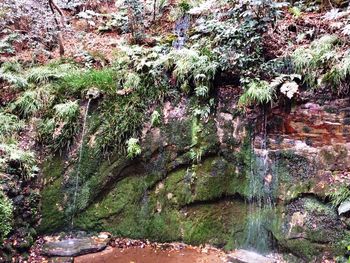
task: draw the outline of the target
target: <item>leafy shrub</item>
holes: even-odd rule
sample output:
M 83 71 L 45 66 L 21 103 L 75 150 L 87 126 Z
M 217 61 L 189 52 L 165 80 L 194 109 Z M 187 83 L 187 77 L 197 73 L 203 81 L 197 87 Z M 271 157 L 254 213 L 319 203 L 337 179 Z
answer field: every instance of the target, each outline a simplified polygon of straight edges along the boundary
M 294 7 L 289 8 L 289 12 L 293 15 L 294 18 L 298 18 L 301 17 L 302 13 L 300 9 L 298 7 L 294 6 Z
M 127 75 L 124 83 L 123 86 L 124 89 L 129 89 L 131 90 L 138 89 L 140 84 L 141 80 L 138 74 L 131 72 L 130 71 Z
M 281 14 L 280 10 L 283 4 L 272 1 L 243 1 L 235 4 L 229 11 L 226 18 L 221 20 L 217 18 L 209 19 L 197 24 L 196 28 L 196 32 L 204 36 L 209 35 L 210 39 L 211 47 L 216 55 L 218 61 L 221 69 L 234 71 L 242 76 L 247 74 L 251 75 L 251 72 L 259 73 L 259 69 L 264 61 L 262 49 L 262 34 L 267 31 L 268 26 L 275 23 L 277 19 Z
M 124 33 L 128 33 L 129 31 L 128 23 L 129 24 L 127 13 L 127 10 L 124 8 L 119 8 L 118 12 L 116 13 L 112 13 L 107 21 L 103 25 L 99 27 L 99 31 L 105 31 L 114 30 L 121 34 Z
M 0 54 L 13 54 L 15 53 L 15 49 L 13 47 L 13 42 L 17 39 L 19 35 L 16 33 L 12 33 L 8 35 L 7 35 L 2 39 L 0 41 Z
M 183 14 L 184 14 L 190 10 L 191 9 L 191 5 L 190 5 L 189 1 L 185 0 L 182 0 L 178 5 L 182 13 Z
M 338 93 L 345 93 L 349 92 L 350 69 L 350 51 L 348 51 L 348 53 L 344 55 L 344 57 L 338 60 L 327 73 L 325 73 L 322 79 L 322 82 L 330 86 L 334 89 L 338 91 Z
M 75 136 L 79 131 L 79 127 L 77 123 L 79 115 L 79 105 L 77 101 L 70 101 L 65 103 L 59 104 L 54 106 L 55 113 L 54 117 L 55 127 L 54 133 L 52 135 L 53 144 L 51 146 L 55 151 L 60 150 L 60 151 L 65 148 L 69 148 Z M 43 126 L 41 126 L 42 130 L 40 131 L 44 132 L 52 130 L 52 124 L 53 124 L 52 120 L 48 120 Z
M 37 94 L 35 90 L 29 90 L 25 92 L 14 102 L 13 106 L 15 111 L 17 111 L 20 115 L 24 117 L 28 117 L 35 114 L 36 113 L 43 107 L 41 100 L 37 97 Z

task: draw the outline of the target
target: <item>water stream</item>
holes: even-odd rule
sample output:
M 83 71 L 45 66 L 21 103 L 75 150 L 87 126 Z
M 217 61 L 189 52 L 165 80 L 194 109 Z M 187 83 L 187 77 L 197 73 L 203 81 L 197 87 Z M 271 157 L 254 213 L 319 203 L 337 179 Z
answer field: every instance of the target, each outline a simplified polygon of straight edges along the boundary
M 267 145 L 267 131 L 266 127 L 267 121 L 267 115 L 264 109 L 263 123 L 260 148 L 255 150 L 253 146 L 252 148 L 249 180 L 248 197 L 248 215 L 246 225 L 246 239 L 244 248 L 262 253 L 267 253 L 272 248 L 268 227 L 271 223 L 271 217 L 274 213 L 274 190 L 277 183 L 277 176 L 272 171 L 272 162 L 269 157 L 269 151 Z
M 71 220 L 71 226 L 73 229 L 74 225 L 74 219 L 76 211 L 77 193 L 78 193 L 79 183 L 79 178 L 81 174 L 80 168 L 81 170 L 81 164 L 83 151 L 84 145 L 84 141 L 86 130 L 86 126 L 88 114 L 92 98 L 89 98 L 86 108 L 84 116 L 83 125 L 82 135 L 79 150 L 79 154 L 78 163 L 75 181 L 74 193 L 73 200 L 73 204 Z
M 189 28 L 190 24 L 190 21 L 189 16 L 183 16 L 176 22 L 175 26 L 174 33 L 177 37 L 177 39 L 175 39 L 173 43 L 173 47 L 176 49 L 180 49 L 183 48 L 186 42 L 187 38 L 187 32 Z

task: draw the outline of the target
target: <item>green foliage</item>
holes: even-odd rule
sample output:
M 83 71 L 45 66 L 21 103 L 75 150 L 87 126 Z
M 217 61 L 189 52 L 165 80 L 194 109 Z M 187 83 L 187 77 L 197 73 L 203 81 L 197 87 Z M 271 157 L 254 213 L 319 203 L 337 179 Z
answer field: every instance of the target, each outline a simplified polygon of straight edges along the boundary
M 194 88 L 196 96 L 201 97 L 207 97 L 209 93 L 211 82 L 214 78 L 219 66 L 218 63 L 209 56 L 205 54 L 200 54 L 196 49 L 190 49 L 184 48 L 180 50 L 174 50 L 168 54 L 164 62 L 165 66 L 169 69 L 173 69 L 173 75 L 176 79 L 178 84 L 181 88 L 181 90 L 186 92 L 189 88 L 190 83 L 194 83 Z
M 7 164 L 11 162 L 11 163 L 15 163 L 19 165 L 20 173 L 22 176 L 22 178 L 27 180 L 31 177 L 38 171 L 38 167 L 36 165 L 35 166 L 36 162 L 35 156 L 33 152 L 27 151 L 20 149 L 18 145 L 13 143 L 11 144 L 0 144 L 0 150 L 2 154 L 0 158 L 0 164 L 2 164 L 1 170 L 4 172 L 7 168 Z
M 257 80 L 253 80 L 248 83 L 247 88 L 242 95 L 239 100 L 239 104 L 242 106 L 250 106 L 254 104 L 267 104 L 273 101 L 274 97 L 274 90 L 269 84 L 267 81 Z
M 273 1 L 248 1 L 235 4 L 230 10 L 226 19 L 220 20 L 215 18 L 205 20 L 196 27 L 196 33 L 206 36 L 210 34 L 210 39 L 207 40 L 216 55 L 218 61 L 222 70 L 232 70 L 238 74 L 252 77 L 252 72 L 259 73 L 261 65 L 264 61 L 262 49 L 262 40 L 261 36 L 267 29 L 270 25 L 275 23 L 280 14 L 280 8 L 284 5 Z
M 130 158 L 134 158 L 141 154 L 141 148 L 139 144 L 139 140 L 135 138 L 130 138 L 127 142 L 127 156 Z
M 159 125 L 161 121 L 161 117 L 160 113 L 156 110 L 154 110 L 151 116 L 151 126 L 154 127 L 158 126 Z
M 6 62 L 4 63 L 3 63 L 0 69 L 0 80 L 3 80 L 10 84 L 11 86 L 19 89 L 23 89 L 27 87 L 28 85 L 27 80 L 23 77 L 19 75 L 22 69 L 19 63 L 17 62 Z
M 75 70 L 72 66 L 71 64 L 63 64 L 55 65 L 57 64 L 52 64 L 48 66 L 35 67 L 29 70 L 27 74 L 27 78 L 28 82 L 34 83 L 37 84 L 43 84 L 48 83 L 51 81 L 60 79 L 70 74 Z
M 348 51 L 348 53 L 341 59 L 337 61 L 327 73 L 325 73 L 322 79 L 322 82 L 334 88 L 339 92 L 337 93 L 346 93 L 349 91 L 350 69 L 350 51 Z
M 301 10 L 299 10 L 301 9 L 295 6 L 294 6 L 290 8 L 289 7 L 289 11 L 293 16 L 295 18 L 300 18 L 302 14 Z
M 316 87 L 319 83 L 319 79 L 322 74 L 323 69 L 328 67 L 330 64 L 334 63 L 337 56 L 336 46 L 340 41 L 337 36 L 331 35 L 325 35 L 318 40 L 314 41 L 309 48 L 299 48 L 294 51 L 292 55 L 292 59 L 294 67 L 296 72 L 303 75 L 303 79 L 306 84 L 311 87 Z
M 15 49 L 13 48 L 13 44 L 18 37 L 19 36 L 18 33 L 13 33 L 9 34 L 5 34 L 5 38 L 4 36 L 0 41 L 0 54 L 13 54 L 15 53 Z
M 28 117 L 38 112 L 43 106 L 40 99 L 37 96 L 37 94 L 35 90 L 30 90 L 26 91 L 15 101 L 13 105 L 13 109 L 19 113 L 22 117 Z
M 65 103 L 58 104 L 53 107 L 54 113 L 52 117 L 41 120 L 38 125 L 38 136 L 37 140 L 41 143 L 48 145 L 53 151 L 61 151 L 65 149 L 70 147 L 75 135 L 77 135 L 79 128 L 77 124 L 79 117 L 79 106 L 78 101 L 69 101 Z
M 11 106 L 13 110 L 19 114 L 21 116 L 26 118 L 34 115 L 40 111 L 48 107 L 52 102 L 54 98 L 54 97 L 50 88 L 44 86 L 39 88 L 31 90 L 28 90 L 21 94 L 17 99 Z
M 24 128 L 24 122 L 18 119 L 19 118 L 15 115 L 10 114 L 8 113 L 0 112 L 0 142 L 5 140 L 6 137 L 10 137 Z
M 64 122 L 71 123 L 77 119 L 79 114 L 79 106 L 78 101 L 68 101 L 68 102 L 60 104 L 55 105 L 53 108 L 55 111 L 55 117 L 56 115 L 58 121 L 62 121 Z
M 123 5 L 118 8 L 118 12 L 106 15 L 103 16 L 107 17 L 107 18 L 103 25 L 98 28 L 99 31 L 108 31 L 113 30 L 121 34 L 130 32 L 129 31 L 129 26 L 128 28 L 129 23 L 128 19 L 129 19 L 126 6 Z
M 140 79 L 139 75 L 133 72 L 129 72 L 127 75 L 124 83 L 123 86 L 124 89 L 129 89 L 131 90 L 138 89 L 140 86 L 141 79 Z
M 12 203 L 0 189 L 0 243 L 2 243 L 3 239 L 9 234 L 12 229 L 13 215 L 13 207 Z
M 337 206 L 341 204 L 342 202 L 350 199 L 350 190 L 347 186 L 343 186 L 341 187 L 336 189 L 332 192 L 329 195 L 331 199 L 333 206 Z
M 178 5 L 180 9 L 182 14 L 184 14 L 190 10 L 191 9 L 191 5 L 190 5 L 189 1 L 186 0 L 182 0 Z
M 6 61 L 8 62 L 4 62 L 1 66 L 1 71 L 5 73 L 8 72 L 16 73 L 20 73 L 20 72 L 22 69 L 22 67 L 18 61 Z
M 298 82 L 301 81 L 301 75 L 296 74 L 292 74 L 288 75 L 286 74 L 282 74 L 277 77 L 273 79 L 270 85 L 273 90 L 275 90 L 279 89 L 281 93 L 288 97 L 290 100 L 298 91 L 299 86 Z
M 73 94 L 77 95 L 81 92 L 89 88 L 94 87 L 98 87 L 99 89 L 110 93 L 115 90 L 116 78 L 116 74 L 113 68 L 103 68 L 105 69 L 99 70 L 92 69 L 92 70 L 74 72 L 65 76 L 64 76 L 62 80 L 58 82 L 58 92 L 62 93 Z

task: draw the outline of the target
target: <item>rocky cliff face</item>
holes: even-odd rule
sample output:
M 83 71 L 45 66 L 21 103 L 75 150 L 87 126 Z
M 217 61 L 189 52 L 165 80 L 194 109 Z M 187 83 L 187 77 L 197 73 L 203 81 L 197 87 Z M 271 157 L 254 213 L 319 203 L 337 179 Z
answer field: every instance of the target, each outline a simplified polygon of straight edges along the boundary
M 239 113 L 236 108 L 238 91 L 232 87 L 220 88 L 217 97 L 218 101 L 215 114 L 204 121 L 191 116 L 188 112 L 192 102 L 184 98 L 163 104 L 161 125 L 157 128 L 145 123 L 142 135 L 142 156 L 132 160 L 116 155 L 108 160 L 93 154 L 94 135 L 89 135 L 89 143 L 84 152 L 77 204 L 79 211 L 75 213 L 74 228 L 96 231 L 109 231 L 116 235 L 137 238 L 147 238 L 160 241 L 172 241 L 179 240 L 194 244 L 209 243 L 229 249 L 246 245 L 249 225 L 254 218 L 259 218 L 261 226 L 259 231 L 263 232 L 270 246 L 293 254 L 307 261 L 327 255 L 343 255 L 348 236 L 346 215 L 339 216 L 335 207 L 330 204 L 329 194 L 349 183 L 350 159 L 350 101 L 346 99 L 312 99 L 292 105 L 277 106 L 254 118 Z M 64 229 L 72 216 L 71 197 L 74 190 L 70 179 L 75 173 L 69 160 L 62 157 L 56 157 L 47 161 L 44 171 L 41 232 L 50 232 Z M 251 192 L 252 169 L 259 170 L 257 157 L 261 151 L 267 151 L 267 175 L 262 180 L 262 185 L 268 186 L 274 206 L 263 210 L 249 203 Z M 261 147 L 265 139 L 267 147 Z M 91 115 L 90 122 L 96 117 Z

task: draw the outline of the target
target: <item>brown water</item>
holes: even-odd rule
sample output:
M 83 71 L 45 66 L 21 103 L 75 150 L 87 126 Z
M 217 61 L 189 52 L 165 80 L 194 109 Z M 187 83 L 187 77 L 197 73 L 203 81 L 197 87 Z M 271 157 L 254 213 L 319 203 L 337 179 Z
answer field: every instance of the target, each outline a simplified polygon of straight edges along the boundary
M 210 251 L 204 253 L 197 249 L 191 248 L 184 248 L 179 250 L 169 249 L 166 250 L 156 249 L 150 247 L 140 248 L 136 247 L 124 248 L 112 248 L 110 247 L 105 250 L 101 252 L 93 254 L 86 255 L 75 258 L 74 263 L 220 263 L 225 262 L 225 254 L 221 252 L 208 250 Z

